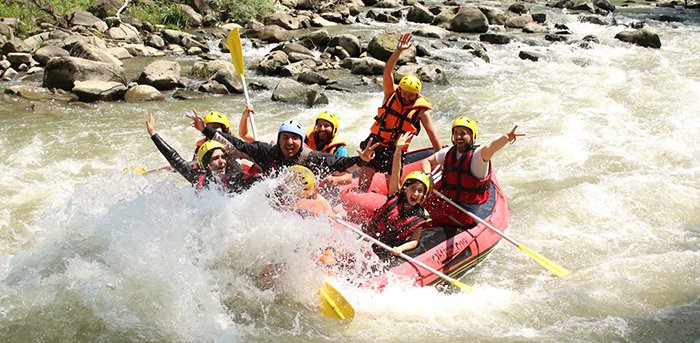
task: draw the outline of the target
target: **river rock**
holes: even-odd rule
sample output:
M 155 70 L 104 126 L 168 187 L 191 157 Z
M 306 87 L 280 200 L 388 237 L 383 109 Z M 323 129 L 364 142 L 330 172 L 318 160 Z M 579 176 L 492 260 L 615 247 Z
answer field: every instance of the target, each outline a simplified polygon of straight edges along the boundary
M 163 38 L 156 34 L 148 34 L 144 43 L 148 46 L 158 49 L 163 49 L 165 46 L 165 42 Z M 227 50 L 223 52 L 228 52 L 228 50 Z
M 443 10 L 436 16 L 431 25 L 441 27 L 446 29 L 450 29 L 452 21 L 456 15 L 459 9 L 449 8 Z
M 295 77 L 303 72 L 307 71 L 311 71 L 317 64 L 312 60 L 305 60 L 293 63 L 283 66 L 279 72 L 279 75 L 283 77 Z
M 300 83 L 296 81 L 289 79 L 280 79 L 280 80 L 273 90 L 273 93 L 271 99 L 274 101 L 280 101 L 290 103 L 307 104 L 306 91 L 307 87 Z
M 60 89 L 56 90 L 52 90 L 42 87 L 30 85 L 14 85 L 5 89 L 5 93 L 19 96 L 28 100 L 43 101 L 55 100 L 63 102 L 69 102 L 78 101 L 78 97 L 71 92 L 65 91 Z
M 110 54 L 120 60 L 126 59 L 133 58 L 133 55 L 130 54 L 128 50 L 123 47 L 114 47 L 112 48 L 108 48 L 107 51 Z
M 367 75 L 382 75 L 385 66 L 385 62 L 375 58 L 371 57 L 363 57 L 361 58 L 350 58 L 351 63 L 349 68 L 352 74 Z
M 125 78 L 123 68 L 110 63 L 98 62 L 75 57 L 65 56 L 53 58 L 49 60 L 44 71 L 43 82 L 43 86 L 49 88 L 57 88 L 67 90 L 71 90 L 74 86 L 74 81 L 79 81 L 94 80 L 124 82 Z
M 485 42 L 492 44 L 500 45 L 509 44 L 511 41 L 511 37 L 507 35 L 503 34 L 495 33 L 487 33 L 479 36 L 480 41 Z
M 6 55 L 13 52 L 23 52 L 30 53 L 31 49 L 24 41 L 20 39 L 15 37 L 10 39 L 4 44 L 2 46 L 2 55 Z
M 229 94 L 228 90 L 225 86 L 214 80 L 210 80 L 199 86 L 198 91 L 206 93 L 225 95 Z
M 275 43 L 291 41 L 293 37 L 293 33 L 288 31 L 281 27 L 277 25 L 267 25 L 260 33 L 259 38 L 264 41 L 270 43 Z
M 76 41 L 72 46 L 69 52 L 71 56 L 94 61 L 114 64 L 114 65 L 118 66 L 122 66 L 122 62 L 115 57 L 110 54 L 105 50 L 102 49 L 90 44 L 83 41 Z
M 507 18 L 507 16 L 503 10 L 498 8 L 487 6 L 479 6 L 478 9 L 486 16 L 488 21 L 490 25 L 504 25 Z
M 516 14 L 521 15 L 529 12 L 530 10 L 528 6 L 525 3 L 518 1 L 515 2 L 508 7 L 508 11 L 512 12 Z
M 426 25 L 417 30 L 413 32 L 413 35 L 427 37 L 431 38 L 444 39 L 450 35 L 450 31 L 440 27 L 430 25 Z
M 396 8 L 400 7 L 398 0 L 381 0 L 374 5 L 374 6 L 378 8 Z
M 620 40 L 624 42 L 628 42 L 639 46 L 652 48 L 659 49 L 661 45 L 660 39 L 658 35 L 655 31 L 648 27 L 645 27 L 637 30 L 633 30 L 623 31 L 616 34 L 614 38 Z
M 224 86 L 227 89 L 228 93 L 234 94 L 235 93 L 239 94 L 243 94 L 244 91 L 243 86 L 239 78 L 237 77 L 227 69 L 219 69 L 210 79 L 213 80 Z
M 331 39 L 328 33 L 325 29 L 319 29 L 308 34 L 302 37 L 299 41 L 299 43 L 308 49 L 314 49 L 322 51 L 326 49 Z
M 183 11 L 189 22 L 189 26 L 194 27 L 199 27 L 202 25 L 203 17 L 200 13 L 197 13 L 193 8 L 186 4 L 177 4 L 178 7 Z
M 226 70 L 230 73 L 235 73 L 235 67 L 229 60 L 221 60 L 207 61 L 198 61 L 194 63 L 189 75 L 209 78 L 217 72 L 222 69 Z
M 83 42 L 97 47 L 100 49 L 106 50 L 107 48 L 106 44 L 103 39 L 100 38 L 93 35 L 87 36 L 82 35 L 78 34 L 72 34 L 64 39 L 64 48 L 69 51 L 70 51 L 75 44 L 79 42 Z
M 425 23 L 429 24 L 435 19 L 435 15 L 425 6 L 418 3 L 410 8 L 407 14 L 406 20 L 419 23 Z
M 125 23 L 122 23 L 117 26 L 110 27 L 107 32 L 107 36 L 113 40 L 127 42 L 127 43 L 142 44 L 143 42 L 141 38 L 138 30 L 133 26 Z
M 12 66 L 17 67 L 23 64 L 30 66 L 34 66 L 40 64 L 32 58 L 32 54 L 28 53 L 23 53 L 13 52 L 6 55 L 7 59 L 11 64 Z
M 102 20 L 91 13 L 81 9 L 76 9 L 70 14 L 66 15 L 66 20 L 70 25 L 74 26 L 81 26 L 95 29 L 100 32 L 105 32 L 108 28 L 107 24 Z
M 284 12 L 277 12 L 263 19 L 263 23 L 266 25 L 275 25 L 285 29 L 286 30 L 296 30 L 300 28 L 300 23 L 299 19 L 291 16 L 291 14 Z
M 368 44 L 367 49 L 368 54 L 373 57 L 382 61 L 387 61 L 396 48 L 399 39 L 402 33 L 395 29 L 388 29 L 375 36 Z M 409 62 L 415 61 L 416 51 L 415 45 L 410 47 L 402 52 L 397 63 L 402 64 Z
M 99 18 L 104 19 L 108 17 L 116 15 L 117 12 L 122 5 L 121 1 L 117 0 L 96 0 L 89 6 L 87 10 L 95 15 Z
M 77 95 L 81 102 L 112 101 L 120 100 L 128 88 L 121 82 L 97 81 L 76 81 L 75 86 L 72 90 L 73 93 Z
M 13 29 L 8 25 L 4 23 L 0 22 L 0 36 L 7 38 L 7 39 L 15 37 L 14 36 L 14 29 Z
M 9 61 L 5 60 L 0 60 L 0 71 L 4 71 L 10 68 L 11 67 L 11 63 Z
M 297 76 L 297 81 L 307 84 L 313 84 L 326 85 L 332 83 L 328 77 L 320 73 L 313 71 L 304 71 Z
M 533 51 L 521 50 L 518 55 L 520 59 L 526 60 L 530 60 L 535 62 L 544 57 L 542 54 Z
M 180 76 L 181 68 L 178 62 L 166 60 L 157 60 L 146 66 L 144 70 L 140 75 L 137 81 L 140 84 L 150 85 L 159 90 L 168 90 L 173 89 L 181 85 Z
M 18 75 L 19 73 L 15 70 L 13 68 L 9 68 L 5 70 L 5 71 L 2 75 L 2 80 L 6 81 L 10 81 L 15 79 Z
M 34 55 L 34 59 L 40 63 L 40 65 L 46 65 L 50 59 L 54 57 L 69 56 L 69 52 L 62 48 L 48 45 L 45 46 L 35 51 Z
M 129 88 L 124 95 L 124 101 L 129 103 L 133 103 L 164 100 L 165 98 L 157 89 L 149 85 L 138 85 Z
M 278 50 L 276 51 L 272 51 L 263 57 L 259 63 L 257 69 L 257 71 L 265 75 L 276 75 L 283 66 L 289 64 L 289 59 L 287 54 L 284 51 Z
M 359 57 L 361 50 L 361 45 L 358 37 L 350 34 L 340 34 L 340 35 L 333 37 L 329 43 L 329 46 L 340 46 L 349 53 L 351 57 Z
M 547 33 L 548 29 L 544 26 L 535 22 L 531 22 L 531 23 L 526 24 L 524 28 L 523 27 L 523 32 L 528 33 Z
M 509 28 L 513 28 L 522 29 L 528 24 L 534 22 L 533 17 L 529 14 L 524 14 L 514 17 L 510 17 L 506 20 L 505 25 L 505 27 Z
M 490 63 L 490 57 L 489 57 L 483 44 L 479 42 L 468 42 L 461 48 L 468 51 L 474 56 L 480 58 L 486 62 L 486 63 Z
M 488 20 L 484 14 L 476 7 L 461 7 L 455 17 L 451 20 L 449 29 L 456 32 L 477 33 L 484 33 L 488 31 Z

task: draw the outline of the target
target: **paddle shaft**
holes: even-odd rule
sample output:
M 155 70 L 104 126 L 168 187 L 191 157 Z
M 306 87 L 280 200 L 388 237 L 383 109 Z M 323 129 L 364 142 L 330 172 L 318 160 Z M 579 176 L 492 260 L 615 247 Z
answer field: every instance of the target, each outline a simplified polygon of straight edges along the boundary
M 407 255 L 401 252 L 398 256 L 412 263 L 417 265 L 426 270 L 434 274 L 456 286 L 462 289 L 467 291 L 471 291 L 471 287 L 467 286 L 459 281 L 444 274 L 418 260 Z M 391 247 L 361 231 L 361 230 L 340 219 L 336 219 L 337 222 L 353 231 L 362 237 L 367 239 L 377 245 L 390 252 L 394 252 Z

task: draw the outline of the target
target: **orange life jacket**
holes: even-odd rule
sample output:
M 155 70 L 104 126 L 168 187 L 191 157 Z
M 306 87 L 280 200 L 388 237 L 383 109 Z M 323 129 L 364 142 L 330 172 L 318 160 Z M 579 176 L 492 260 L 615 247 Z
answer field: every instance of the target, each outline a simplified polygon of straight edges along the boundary
M 395 90 L 378 110 L 378 115 L 374 118 L 375 120 L 371 128 L 371 132 L 375 139 L 374 143 L 378 142 L 384 146 L 395 146 L 398 139 L 404 132 L 410 132 L 417 136 L 421 129 L 419 114 L 421 110 L 428 110 L 432 109 L 432 105 L 430 101 L 421 95 L 411 104 L 403 106 Z M 408 150 L 408 143 L 404 149 Z
M 474 151 L 474 147 L 463 154 L 460 159 L 456 159 L 457 149 L 453 146 L 446 154 L 441 182 L 441 191 L 447 197 L 458 202 L 470 204 L 480 204 L 485 202 L 489 199 L 492 169 L 489 161 L 489 171 L 487 177 L 481 180 L 472 175 L 470 168 L 470 164 Z
M 393 247 L 404 243 L 410 236 L 413 231 L 425 223 L 430 220 L 427 212 L 422 206 L 418 205 L 406 214 L 400 206 L 399 197 L 395 195 L 388 199 L 384 205 L 376 210 L 370 221 L 365 228 L 365 232 L 369 235 L 386 244 Z
M 326 214 L 332 217 L 334 216 L 334 212 L 332 207 L 328 201 L 321 194 L 316 194 L 314 198 L 309 198 L 299 199 L 294 205 L 295 211 L 301 214 L 309 214 L 317 217 Z
M 333 154 L 338 147 L 347 145 L 345 141 L 337 134 L 333 136 L 331 142 L 328 143 L 323 149 L 319 149 L 316 142 L 316 137 L 315 133 L 314 128 L 308 128 L 306 134 L 305 142 L 312 150 L 316 151 L 320 151 L 326 153 Z

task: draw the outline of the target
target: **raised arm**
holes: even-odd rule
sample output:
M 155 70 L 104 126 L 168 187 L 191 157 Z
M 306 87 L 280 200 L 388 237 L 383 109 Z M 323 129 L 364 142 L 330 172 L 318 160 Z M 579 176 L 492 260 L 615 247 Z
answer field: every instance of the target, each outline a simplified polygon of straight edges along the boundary
M 193 168 L 188 161 L 186 161 L 170 146 L 157 134 L 154 117 L 152 113 L 149 113 L 149 117 L 146 121 L 146 127 L 149 135 L 158 149 L 172 167 L 186 179 L 190 182 L 194 182 L 199 172 Z
M 239 128 L 238 130 L 240 138 L 247 142 L 251 142 L 255 141 L 254 136 L 249 132 L 248 127 L 248 120 L 250 116 L 254 111 L 253 107 L 246 105 L 241 117 L 239 124 Z
M 401 186 L 401 178 L 402 162 L 401 160 L 403 148 L 407 145 L 409 140 L 413 133 L 406 132 L 401 135 L 397 141 L 397 143 L 393 158 L 392 165 L 392 171 L 389 182 L 388 196 L 390 197 L 396 194 L 400 190 Z
M 421 111 L 419 115 L 419 119 L 427 134 L 435 152 L 439 151 L 442 147 L 441 143 L 439 139 L 435 128 L 432 121 L 431 111 L 426 109 Z
M 412 46 L 411 40 L 413 36 L 409 33 L 403 33 L 400 37 L 395 50 L 386 62 L 383 74 L 384 101 L 386 101 L 390 95 L 394 92 L 395 86 L 393 74 L 394 68 L 402 52 Z
M 493 155 L 506 145 L 509 141 L 511 144 L 516 141 L 517 137 L 524 136 L 526 134 L 516 134 L 515 132 L 518 126 L 516 124 L 511 131 L 504 135 L 503 135 L 484 146 L 481 151 L 481 155 L 483 162 L 489 162 Z

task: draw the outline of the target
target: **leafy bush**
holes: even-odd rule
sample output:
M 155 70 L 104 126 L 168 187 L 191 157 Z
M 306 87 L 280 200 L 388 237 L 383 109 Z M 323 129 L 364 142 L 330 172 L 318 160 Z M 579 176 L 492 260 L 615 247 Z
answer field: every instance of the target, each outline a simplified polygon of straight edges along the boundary
M 189 26 L 190 20 L 184 10 L 177 5 L 177 2 L 166 0 L 154 1 L 156 2 L 131 4 L 127 7 L 127 14 L 135 18 L 154 24 L 160 24 L 164 25 L 168 28 L 175 29 L 183 28 Z
M 274 0 L 214 0 L 216 5 L 220 8 L 222 15 L 224 21 L 232 21 L 244 25 L 251 19 L 258 18 L 258 19 L 273 13 L 275 2 Z

